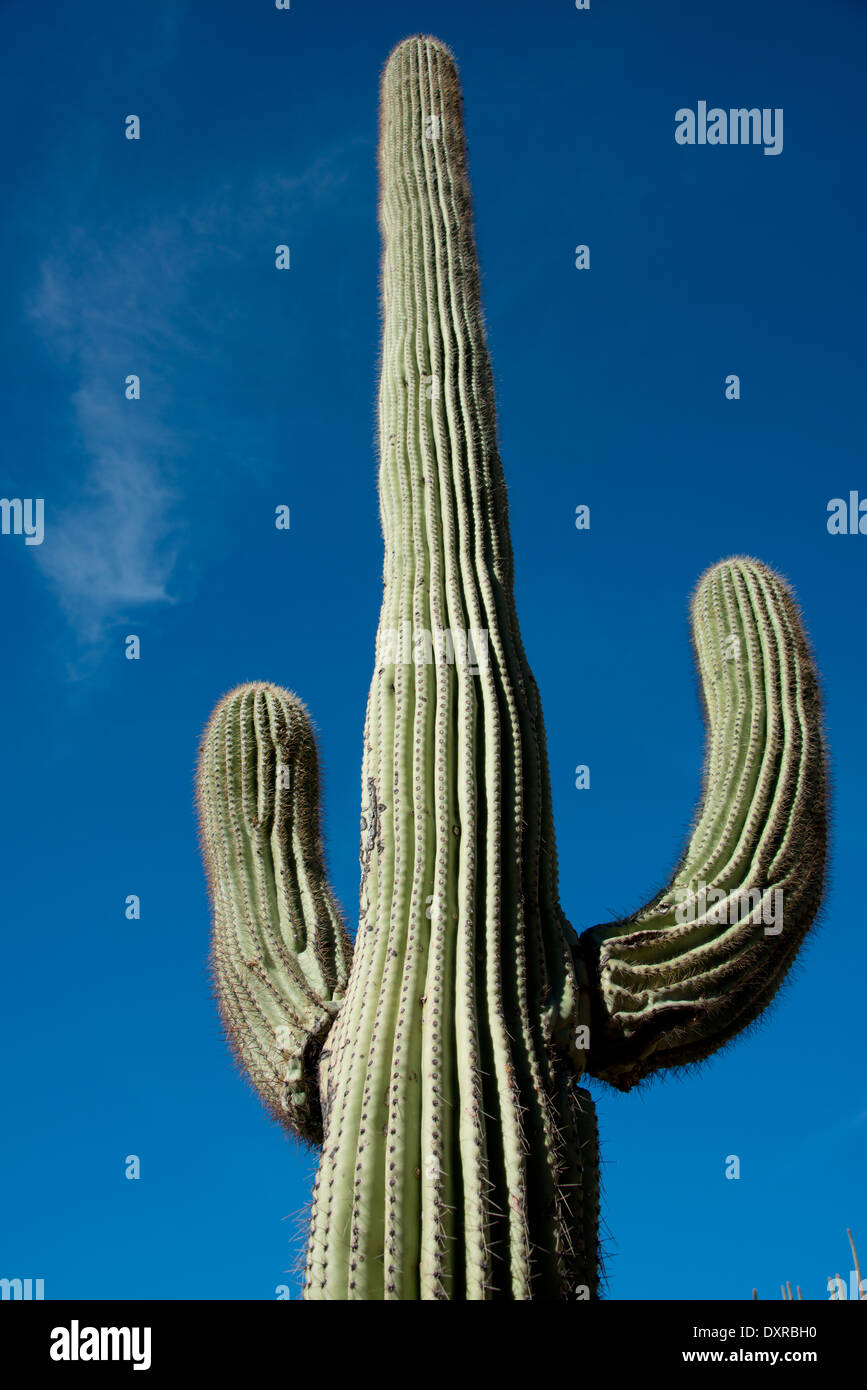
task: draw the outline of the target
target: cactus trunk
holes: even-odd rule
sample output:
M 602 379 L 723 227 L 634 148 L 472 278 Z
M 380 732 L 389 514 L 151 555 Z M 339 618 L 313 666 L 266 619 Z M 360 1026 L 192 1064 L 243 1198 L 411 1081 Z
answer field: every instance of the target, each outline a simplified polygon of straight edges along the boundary
M 581 1105 L 549 1046 L 577 1023 L 578 989 L 557 894 L 555 851 L 544 733 L 538 694 L 522 649 L 514 603 L 505 485 L 497 450 L 492 379 L 483 329 L 458 81 L 445 47 L 420 38 L 400 46 L 388 63 L 383 82 L 380 163 L 384 339 L 379 405 L 381 514 L 385 541 L 384 592 L 364 737 L 361 906 L 352 987 L 330 1038 L 323 1079 L 328 1123 L 315 1196 L 306 1290 L 308 1297 L 479 1298 L 506 1286 L 514 1298 L 559 1297 L 580 1283 L 595 1287 L 596 1245 L 583 1231 L 584 1173 L 575 1156 Z M 595 1159 L 585 1180 L 595 1193 Z

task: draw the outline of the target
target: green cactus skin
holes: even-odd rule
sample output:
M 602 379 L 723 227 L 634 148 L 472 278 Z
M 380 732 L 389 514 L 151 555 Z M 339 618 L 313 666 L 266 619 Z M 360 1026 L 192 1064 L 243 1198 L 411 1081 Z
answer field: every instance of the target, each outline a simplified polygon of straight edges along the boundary
M 213 713 L 203 739 L 197 789 L 203 848 L 213 907 L 211 970 L 224 1027 L 237 1059 L 272 1114 L 307 1141 L 322 1142 L 321 1108 L 317 1072 L 321 1047 L 345 991 L 353 950 L 325 873 L 320 836 L 318 758 L 307 712 L 297 697 L 270 685 L 242 686 L 226 695 Z
M 784 581 L 756 560 L 738 557 L 713 567 L 700 582 L 692 603 L 693 641 L 702 682 L 708 737 L 704 796 L 693 835 L 669 886 L 649 904 L 626 921 L 596 928 L 582 935 L 578 954 L 590 966 L 594 1020 L 589 1071 L 623 1090 L 657 1070 L 704 1059 L 748 1025 L 775 995 L 818 911 L 824 883 L 827 836 L 826 763 L 818 683 L 797 607 Z M 717 905 L 683 923 L 676 910 L 700 884 L 721 894 L 723 922 L 713 920 Z M 781 931 L 741 897 L 752 890 L 769 904 L 780 893 L 785 913 Z
M 739 556 L 706 572 L 692 601 L 692 625 L 709 729 L 705 788 L 693 835 L 670 885 L 638 914 L 577 936 L 561 912 L 544 727 L 538 693 L 523 650 L 515 608 L 505 485 L 497 449 L 493 386 L 483 327 L 458 79 L 451 53 L 437 40 L 419 35 L 402 42 L 389 57 L 382 79 L 380 155 L 384 330 L 380 395 L 380 501 L 385 544 L 384 590 L 363 752 L 360 918 L 353 952 L 325 876 L 320 844 L 315 742 L 301 701 L 271 685 L 242 686 L 221 701 L 204 735 L 197 780 L 203 843 L 214 907 L 213 973 L 227 1033 L 267 1107 L 293 1132 L 322 1146 L 312 1205 L 304 1295 L 308 1299 L 568 1300 L 599 1296 L 599 1172 L 595 1113 L 582 1074 L 628 1089 L 656 1070 L 705 1058 L 754 1020 L 772 999 L 819 907 L 826 857 L 826 762 L 817 680 L 794 600 L 784 582 L 760 562 Z M 394 646 L 393 633 L 486 633 L 485 660 L 414 661 Z M 678 920 L 684 891 L 724 889 L 726 907 Z M 778 888 L 785 895 L 782 930 L 761 917 Z M 281 765 L 290 767 L 288 792 L 279 790 Z

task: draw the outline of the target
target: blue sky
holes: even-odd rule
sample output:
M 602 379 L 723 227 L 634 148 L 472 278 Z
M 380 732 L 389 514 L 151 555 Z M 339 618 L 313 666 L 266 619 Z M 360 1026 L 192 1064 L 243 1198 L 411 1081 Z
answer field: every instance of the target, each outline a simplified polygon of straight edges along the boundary
M 545 708 L 565 909 L 578 930 L 643 904 L 676 861 L 699 793 L 703 735 L 686 628 L 687 597 L 703 569 L 728 553 L 756 554 L 792 580 L 822 672 L 834 774 L 832 883 L 824 914 L 789 985 L 758 1029 L 698 1070 L 623 1097 L 594 1083 L 602 1136 L 610 1297 L 776 1297 L 785 1278 L 823 1299 L 827 1276 L 851 1268 L 844 1228 L 851 1225 L 867 1258 L 867 1110 L 861 994 L 867 955 L 859 909 L 865 825 L 865 537 L 827 534 L 827 501 L 867 487 L 864 462 L 863 77 L 867 13 L 860 3 L 734 0 L 721 10 L 674 3 L 463 3 L 189 4 L 42 6 L 3 6 L 2 108 L 6 213 L 2 228 L 3 496 L 45 497 L 45 543 L 0 536 L 6 676 L 3 682 L 5 967 L 0 1276 L 45 1278 L 46 1297 L 271 1298 L 297 1259 L 313 1159 L 293 1148 L 231 1068 L 205 975 L 209 920 L 191 799 L 197 738 L 217 697 L 242 680 L 271 679 L 300 693 L 321 732 L 330 870 L 350 920 L 357 904 L 361 733 L 380 594 L 381 555 L 374 442 L 379 325 L 375 158 L 378 74 L 390 48 L 410 31 L 432 32 L 453 47 L 462 76 L 488 330 L 511 512 L 519 616 Z M 784 152 L 676 144 L 675 111 L 698 104 L 784 109 Z M 141 401 L 124 400 L 127 374 L 141 375 Z M 590 244 L 591 270 L 574 269 L 576 244 Z M 577 504 L 591 505 L 590 532 L 573 527 Z M 126 634 L 140 635 L 141 660 L 124 659 Z M 591 789 L 574 789 L 576 764 L 590 764 Z M 126 895 L 141 895 L 141 920 L 125 920 Z M 127 114 L 140 115 L 141 140 L 123 138 Z M 274 269 L 277 244 L 291 246 L 291 270 Z M 741 376 L 741 400 L 724 399 L 727 374 Z M 291 507 L 290 531 L 273 528 L 276 505 Z M 124 1178 L 128 1154 L 141 1158 L 140 1180 Z M 741 1158 L 740 1180 L 724 1178 L 728 1154 Z

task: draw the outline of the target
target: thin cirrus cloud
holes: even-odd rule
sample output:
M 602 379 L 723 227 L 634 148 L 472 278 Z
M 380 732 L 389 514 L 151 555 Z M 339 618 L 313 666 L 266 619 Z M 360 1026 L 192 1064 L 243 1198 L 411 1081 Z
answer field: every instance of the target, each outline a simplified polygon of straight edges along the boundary
M 207 463 L 200 422 L 171 397 L 172 366 L 207 362 L 233 309 L 218 296 L 203 294 L 197 280 L 203 247 L 240 259 L 251 246 L 265 246 L 277 210 L 281 223 L 325 201 L 346 180 L 346 146 L 320 156 L 299 177 L 254 178 L 245 189 L 229 186 L 195 206 L 153 217 L 133 235 L 128 227 L 78 229 L 66 237 L 64 253 L 41 264 L 38 284 L 25 309 L 30 323 L 75 382 L 70 391 L 73 445 L 56 506 L 46 506 L 46 538 L 35 557 L 82 646 L 94 648 L 112 627 L 142 605 L 174 602 L 172 583 L 184 538 L 181 477 L 189 479 Z M 125 398 L 124 379 L 133 372 L 142 379 L 142 400 L 134 405 Z M 210 419 L 206 427 L 218 439 L 222 422 Z M 164 390 L 149 389 L 159 379 Z
M 172 489 L 169 480 L 176 450 L 153 411 L 138 411 L 125 399 L 121 363 L 147 381 L 148 367 L 179 346 L 174 325 L 183 308 L 183 272 L 179 261 L 169 284 L 154 278 L 155 263 L 166 248 L 166 228 L 157 223 L 139 234 L 132 246 L 128 235 L 111 242 L 103 235 L 79 231 L 68 240 L 65 256 L 42 265 L 39 287 L 28 305 L 28 318 L 71 376 L 72 444 L 59 506 L 49 507 L 50 525 L 36 558 L 80 640 L 87 646 L 99 641 L 108 625 L 142 604 L 168 601 L 177 548 L 172 542 Z

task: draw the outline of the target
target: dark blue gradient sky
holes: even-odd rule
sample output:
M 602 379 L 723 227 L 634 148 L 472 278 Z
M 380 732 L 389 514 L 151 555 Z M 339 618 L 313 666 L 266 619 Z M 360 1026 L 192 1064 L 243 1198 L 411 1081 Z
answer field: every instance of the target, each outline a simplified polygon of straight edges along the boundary
M 44 1277 L 46 1297 L 273 1298 L 297 1257 L 313 1162 L 282 1137 L 231 1068 L 205 976 L 209 921 L 191 798 L 197 738 L 217 697 L 241 680 L 271 679 L 300 693 L 320 730 L 331 874 L 351 921 L 357 901 L 361 734 L 380 594 L 381 546 L 376 494 L 375 401 L 379 330 L 376 159 L 378 73 L 391 47 L 411 30 L 435 33 L 455 50 L 463 82 L 479 249 L 510 504 L 519 617 L 545 708 L 565 908 L 577 930 L 635 908 L 662 884 L 679 853 L 699 793 L 703 735 L 685 615 L 700 572 L 728 553 L 756 554 L 795 584 L 822 671 L 835 776 L 833 881 L 825 913 L 791 983 L 756 1031 L 699 1069 L 625 1097 L 594 1084 L 603 1140 L 610 1297 L 777 1297 L 784 1278 L 823 1299 L 828 1275 L 848 1272 L 847 1224 L 867 1249 L 863 921 L 867 536 L 829 536 L 827 501 L 866 487 L 863 74 L 867 18 L 863 3 L 735 0 L 723 7 L 667 3 L 421 3 L 175 3 L 36 6 L 17 1 L 0 10 L 4 209 L 2 233 L 3 495 L 46 498 L 45 543 L 0 536 L 4 649 L 3 1028 L 0 1276 Z M 675 111 L 698 104 L 784 109 L 784 152 L 676 144 Z M 141 401 L 123 399 L 127 374 L 142 376 Z M 276 244 L 291 245 L 292 270 L 274 269 Z M 141 636 L 141 661 L 124 660 L 126 634 Z M 141 116 L 141 141 L 124 139 L 126 114 Z M 576 244 L 591 245 L 591 270 L 574 269 Z M 577 504 L 591 505 L 590 532 L 573 527 Z M 591 765 L 591 789 L 574 789 L 576 764 Z M 724 399 L 727 374 L 741 376 L 741 400 Z M 291 531 L 272 525 L 279 503 L 291 506 Z M 141 1180 L 124 1178 L 126 1155 L 141 1156 Z M 140 894 L 141 920 L 125 920 L 124 900 Z M 724 1178 L 729 1154 L 741 1157 L 741 1179 Z

